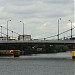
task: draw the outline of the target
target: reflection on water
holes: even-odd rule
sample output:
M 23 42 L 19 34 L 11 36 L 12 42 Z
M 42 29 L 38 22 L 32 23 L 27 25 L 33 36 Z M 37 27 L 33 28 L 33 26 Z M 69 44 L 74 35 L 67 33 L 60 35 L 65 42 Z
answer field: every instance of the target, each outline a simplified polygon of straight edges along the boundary
M 64 53 L 50 54 L 36 54 L 38 55 L 33 54 L 32 56 L 22 56 L 18 58 L 10 57 L 0 57 L 0 75 L 74 75 L 74 65 L 75 61 L 73 59 L 72 61 L 71 54 L 69 51 L 68 53 Z

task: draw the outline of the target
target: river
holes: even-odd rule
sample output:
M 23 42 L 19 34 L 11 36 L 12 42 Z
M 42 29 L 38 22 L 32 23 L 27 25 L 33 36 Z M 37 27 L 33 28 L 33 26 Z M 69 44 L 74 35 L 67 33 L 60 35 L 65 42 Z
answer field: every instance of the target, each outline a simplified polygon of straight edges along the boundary
M 0 57 L 0 75 L 75 75 L 74 70 L 75 70 L 74 65 L 75 67 L 75 60 L 73 60 L 71 56 L 71 52 L 65 52 L 67 53 L 62 53 L 48 54 L 34 54 L 30 56 L 20 56 L 19 58 L 9 57 Z

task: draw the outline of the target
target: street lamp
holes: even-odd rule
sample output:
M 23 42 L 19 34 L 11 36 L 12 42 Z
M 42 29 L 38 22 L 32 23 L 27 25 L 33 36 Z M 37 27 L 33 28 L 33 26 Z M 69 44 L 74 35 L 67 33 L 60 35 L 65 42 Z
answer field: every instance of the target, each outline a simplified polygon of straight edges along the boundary
M 12 20 L 8 20 L 7 23 L 7 41 L 8 39 L 8 22 Z
M 19 21 L 23 23 L 23 41 L 24 39 L 24 25 L 23 21 Z
M 1 28 L 1 38 L 2 36 L 2 26 L 0 26 Z
M 72 22 L 73 21 L 69 20 L 71 23 L 71 39 L 72 37 Z
M 12 40 L 13 38 L 13 30 L 12 32 Z
M 61 20 L 61 18 L 59 18 L 58 21 L 58 41 L 59 39 L 59 20 Z

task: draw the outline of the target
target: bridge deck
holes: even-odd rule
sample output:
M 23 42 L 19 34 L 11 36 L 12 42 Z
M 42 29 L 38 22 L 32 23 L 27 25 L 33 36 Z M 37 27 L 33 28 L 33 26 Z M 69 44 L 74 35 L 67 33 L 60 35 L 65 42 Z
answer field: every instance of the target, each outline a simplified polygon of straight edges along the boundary
M 30 41 L 24 40 L 25 41 L 21 40 L 12 40 L 14 41 L 6 40 L 2 40 L 4 41 L 0 41 L 0 43 L 46 43 L 59 44 L 75 44 L 75 40 L 28 40 Z

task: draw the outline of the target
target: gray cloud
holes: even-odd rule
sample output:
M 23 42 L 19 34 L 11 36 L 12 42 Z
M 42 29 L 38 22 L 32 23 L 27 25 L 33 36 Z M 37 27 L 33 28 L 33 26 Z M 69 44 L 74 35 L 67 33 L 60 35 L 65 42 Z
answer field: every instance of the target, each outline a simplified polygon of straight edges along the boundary
M 45 0 L 46 3 L 49 4 L 47 3 L 51 4 L 49 3 L 54 4 L 65 4 L 70 3 L 68 4 L 72 3 L 72 0 L 64 0 L 66 1 L 62 0 Z
M 25 28 L 26 34 L 30 34 L 34 37 L 40 36 L 39 37 L 45 36 L 44 37 L 52 35 L 57 33 L 57 19 L 61 17 L 62 19 L 63 17 L 62 21 L 62 25 L 61 23 L 63 31 L 66 29 L 69 29 L 66 27 L 65 29 L 63 25 L 65 25 L 68 23 L 64 21 L 68 21 L 68 19 L 71 19 L 73 22 L 74 10 L 74 2 L 71 0 L 64 0 L 66 1 L 62 0 L 0 0 L 0 20 L 6 21 L 10 19 L 12 19 L 12 22 L 10 23 L 11 25 L 10 24 L 10 29 L 13 29 L 19 33 L 22 33 L 22 29 L 19 31 L 17 28 L 18 25 L 18 28 L 22 28 L 21 22 L 20 24 L 19 22 L 21 19 L 24 23 L 25 21 Z M 44 27 L 44 23 L 46 23 L 47 21 L 48 25 L 45 29 Z M 54 29 L 56 28 L 56 33 L 55 31 L 51 31 Z M 6 24 L 7 23 L 4 23 L 4 27 Z M 14 28 L 15 25 L 15 30 Z

